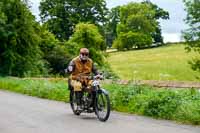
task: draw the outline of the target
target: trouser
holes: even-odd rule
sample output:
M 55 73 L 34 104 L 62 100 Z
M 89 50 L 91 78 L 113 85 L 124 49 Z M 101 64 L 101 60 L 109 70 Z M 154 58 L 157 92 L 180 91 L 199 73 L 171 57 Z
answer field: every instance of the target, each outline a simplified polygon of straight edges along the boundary
M 93 80 L 87 80 L 89 81 L 82 82 L 75 80 L 71 80 L 70 83 L 71 81 L 70 85 L 73 89 L 75 92 L 80 91 L 82 91 L 83 86 L 86 86 L 88 91 L 91 91 L 92 89 L 91 85 L 92 81 Z
M 96 95 L 96 92 L 93 90 L 90 94 L 92 97 L 92 102 L 90 106 L 90 107 L 94 107 Z
M 93 81 L 88 81 L 86 85 L 86 83 L 82 83 L 79 81 L 75 80 L 71 80 L 70 83 L 70 85 L 73 89 L 74 90 L 77 102 L 77 105 L 81 105 L 81 101 L 83 94 L 82 90 L 83 86 L 82 88 L 83 84 L 86 86 L 90 86 L 88 87 L 91 88 L 91 82 Z
M 81 105 L 82 104 L 82 100 L 83 92 L 81 91 L 76 91 L 75 93 L 77 105 Z

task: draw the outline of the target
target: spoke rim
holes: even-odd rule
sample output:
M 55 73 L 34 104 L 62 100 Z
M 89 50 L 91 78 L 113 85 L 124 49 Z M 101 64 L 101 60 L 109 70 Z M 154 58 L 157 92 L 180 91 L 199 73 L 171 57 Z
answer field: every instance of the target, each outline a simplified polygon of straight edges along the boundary
M 99 117 L 103 119 L 105 118 L 108 112 L 108 105 L 107 100 L 105 95 L 101 94 L 100 93 L 98 97 L 97 108 Z

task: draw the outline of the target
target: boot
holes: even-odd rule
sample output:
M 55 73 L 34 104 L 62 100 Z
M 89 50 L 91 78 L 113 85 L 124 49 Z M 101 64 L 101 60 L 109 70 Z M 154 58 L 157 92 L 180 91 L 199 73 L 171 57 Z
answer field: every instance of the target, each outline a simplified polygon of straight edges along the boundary
M 81 110 L 82 100 L 81 101 L 82 97 L 82 92 L 78 91 L 74 93 L 76 94 L 76 95 L 77 109 L 79 112 Z

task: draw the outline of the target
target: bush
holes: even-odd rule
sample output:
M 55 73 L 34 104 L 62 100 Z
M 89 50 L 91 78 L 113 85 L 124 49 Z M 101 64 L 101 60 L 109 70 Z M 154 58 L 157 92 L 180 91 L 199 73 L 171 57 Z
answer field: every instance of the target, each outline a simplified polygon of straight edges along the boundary
M 172 119 L 172 117 L 177 108 L 180 103 L 179 102 L 181 101 L 179 101 L 181 97 L 179 97 L 179 96 L 175 94 L 175 92 L 168 90 L 170 91 L 166 90 L 168 91 L 163 91 L 159 92 L 152 97 L 149 100 L 144 112 L 145 115 L 152 116 L 157 118 Z
M 103 86 L 108 89 L 110 92 L 112 108 L 118 111 L 134 113 L 142 115 L 150 116 L 155 118 L 159 118 L 171 120 L 174 120 L 185 123 L 189 123 L 199 125 L 200 123 L 200 92 L 199 90 L 191 89 L 183 89 L 179 90 L 167 89 L 160 89 L 158 90 L 148 86 L 125 85 L 121 85 L 108 84 Z
M 48 68 L 48 74 L 52 74 L 57 75 L 55 74 L 63 75 L 64 70 L 67 66 L 69 62 L 72 58 L 75 52 L 76 52 L 76 48 L 71 46 L 73 45 L 66 42 L 61 42 L 57 39 L 55 37 L 53 34 L 46 30 L 44 26 L 40 28 L 40 35 L 41 37 L 40 48 L 42 52 L 43 60 L 45 61 L 46 65 L 45 67 Z
M 45 59 L 48 61 L 50 70 L 49 69 L 50 73 L 55 74 L 64 74 L 64 69 L 66 68 L 73 56 L 71 55 L 72 54 L 67 51 L 69 50 L 65 48 L 67 47 L 60 45 L 58 45 L 54 47 L 52 51 L 50 51 L 46 56 L 45 54 Z
M 150 46 L 152 43 L 152 39 L 150 35 L 148 35 L 141 33 L 137 33 L 130 31 L 127 33 L 120 33 L 117 39 L 117 40 L 114 41 L 113 47 L 119 49 L 117 50 L 122 50 L 126 49 L 128 50 L 134 48 L 144 48 Z
M 103 51 L 107 48 L 106 47 L 105 41 L 99 32 L 97 26 L 96 26 L 93 24 L 84 23 L 80 23 L 76 25 L 75 31 L 71 38 L 69 39 L 68 43 L 73 43 L 78 50 L 81 48 L 84 47 L 88 48 L 90 51 L 90 56 L 93 60 L 93 61 L 97 63 L 101 66 L 104 62 L 104 58 L 102 52 Z M 77 51 L 77 52 L 78 53 L 80 51 Z

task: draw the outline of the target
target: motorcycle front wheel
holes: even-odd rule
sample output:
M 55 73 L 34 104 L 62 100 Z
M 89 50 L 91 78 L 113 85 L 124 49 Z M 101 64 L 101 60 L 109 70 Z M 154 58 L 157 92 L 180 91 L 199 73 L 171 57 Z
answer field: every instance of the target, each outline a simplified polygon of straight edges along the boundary
M 103 122 L 107 121 L 109 117 L 110 113 L 110 102 L 109 95 L 104 91 L 103 91 L 100 89 L 97 93 L 95 103 L 95 112 L 97 116 L 98 119 Z

